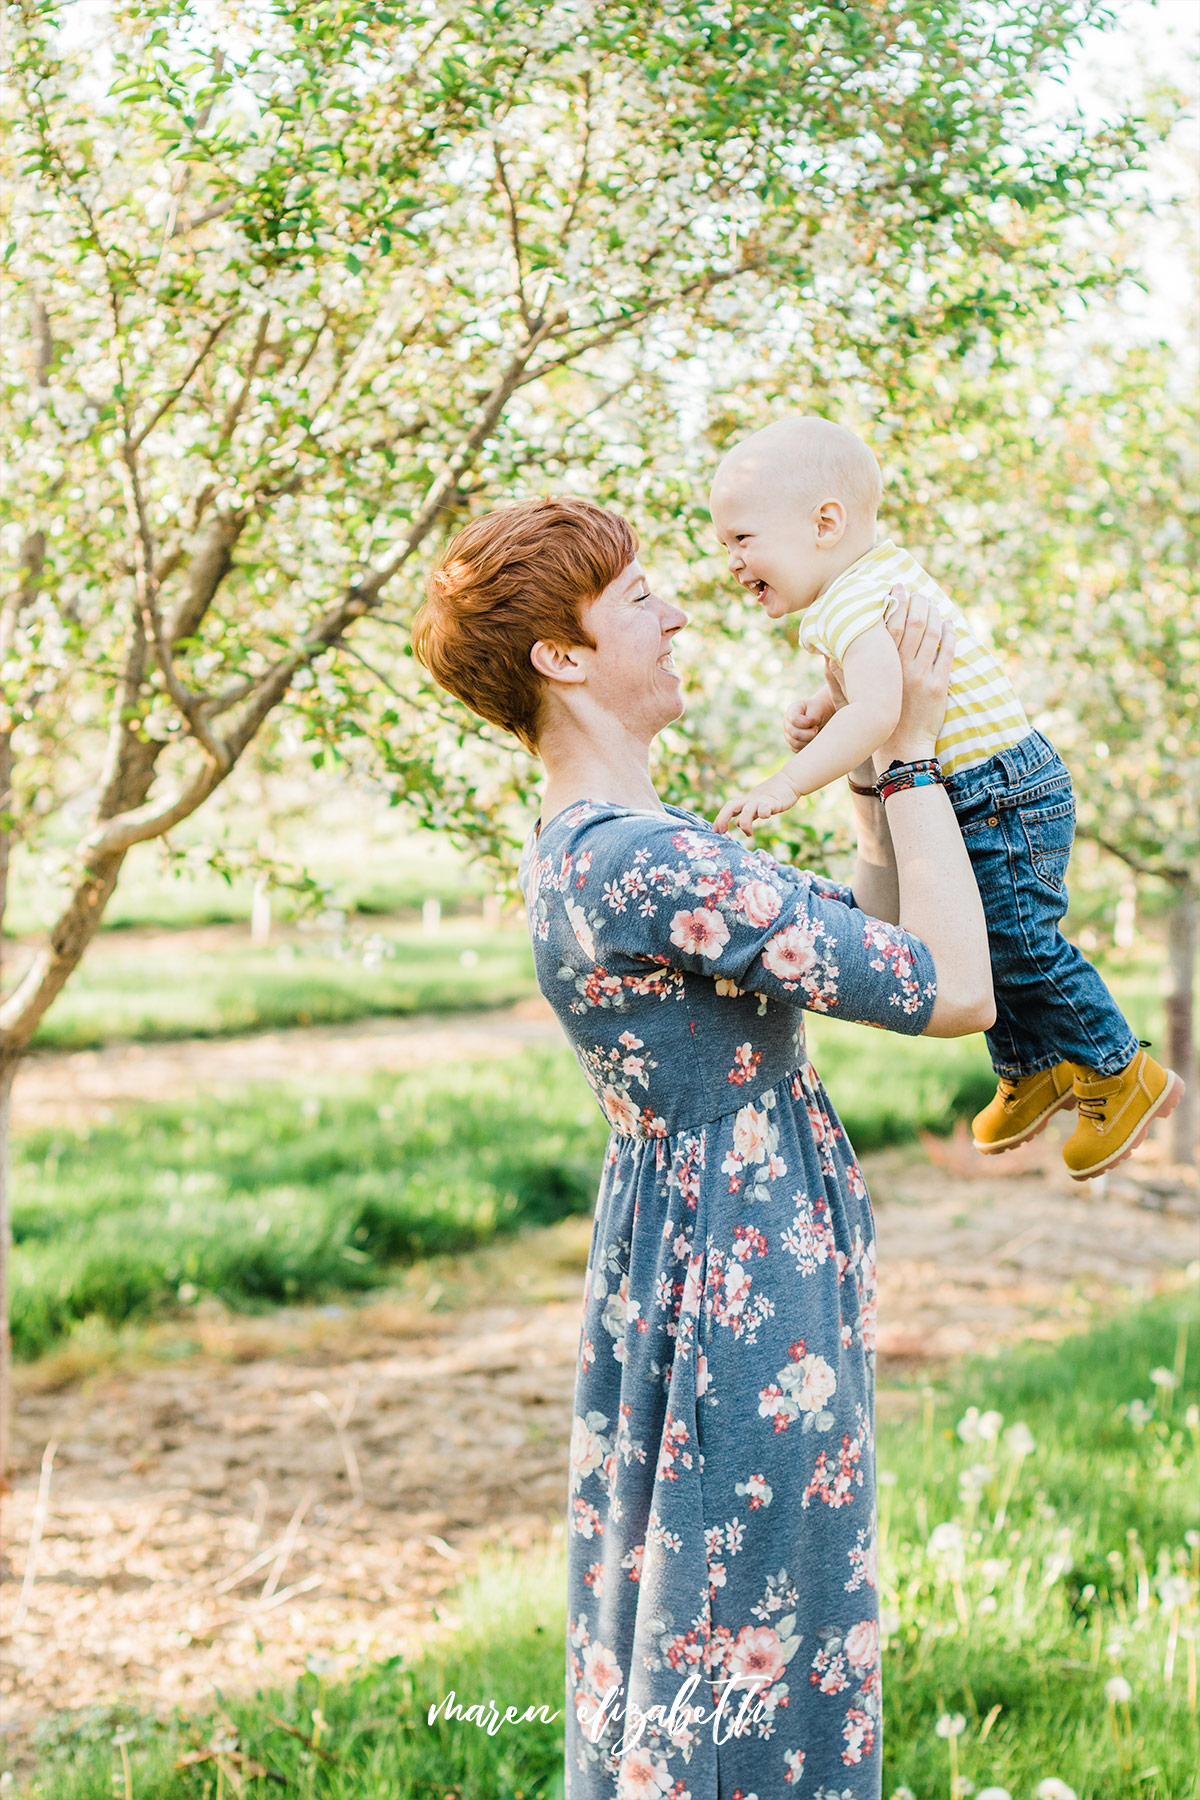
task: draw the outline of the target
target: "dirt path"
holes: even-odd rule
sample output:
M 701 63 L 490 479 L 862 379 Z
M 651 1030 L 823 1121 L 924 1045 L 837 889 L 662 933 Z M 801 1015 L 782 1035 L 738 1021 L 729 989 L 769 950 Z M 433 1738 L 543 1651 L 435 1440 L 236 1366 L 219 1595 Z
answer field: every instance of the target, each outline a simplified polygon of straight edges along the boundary
M 200 1090 L 217 1092 L 314 1075 L 363 1074 L 378 1070 L 397 1073 L 433 1062 L 504 1057 L 524 1045 L 562 1045 L 563 1035 L 546 1002 L 537 997 L 504 1010 L 363 1020 L 350 1025 L 272 1031 L 227 1038 L 196 1038 L 170 1042 L 116 1044 L 101 1050 L 34 1054 L 21 1067 L 13 1092 L 13 1121 L 18 1131 L 63 1120 L 79 1121 L 132 1101 L 166 1101 Z
M 363 1306 L 289 1310 L 251 1321 L 219 1311 L 158 1328 L 83 1379 L 69 1356 L 18 1372 L 15 1493 L 5 1510 L 14 1563 L 0 1599 L 9 1630 L 0 1644 L 2 1715 L 18 1749 L 48 1714 L 129 1700 L 146 1707 L 204 1706 L 215 1682 L 227 1689 L 293 1679 L 313 1651 L 351 1658 L 409 1652 L 435 1629 L 439 1598 L 492 1545 L 543 1542 L 563 1516 L 580 1296 L 591 1222 L 578 1217 L 461 1260 L 438 1259 L 409 1271 L 391 1294 Z M 1152 1141 L 1098 1193 L 1069 1183 L 1049 1136 L 1016 1156 L 984 1163 L 961 1138 L 864 1158 L 880 1239 L 880 1415 L 905 1410 L 914 1394 L 897 1376 L 1026 1336 L 1058 1336 L 1084 1321 L 1092 1306 L 1154 1289 L 1197 1257 L 1195 1178 L 1164 1166 Z M 175 1091 L 371 1066 L 401 1069 L 437 1056 L 493 1056 L 558 1036 L 535 1006 L 463 1020 L 398 1023 L 39 1059 L 23 1072 L 18 1104 L 24 1124 Z M 19 1608 L 43 1451 L 57 1441 L 35 1581 Z

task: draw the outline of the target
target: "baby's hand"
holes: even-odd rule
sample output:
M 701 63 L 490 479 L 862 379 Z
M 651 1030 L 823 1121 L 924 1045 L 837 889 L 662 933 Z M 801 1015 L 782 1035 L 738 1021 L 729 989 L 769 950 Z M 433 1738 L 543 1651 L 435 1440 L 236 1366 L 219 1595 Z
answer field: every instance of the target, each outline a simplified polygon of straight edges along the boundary
M 714 829 L 721 834 L 727 831 L 736 814 L 738 828 L 750 837 L 757 823 L 787 810 L 798 802 L 799 796 L 793 784 L 781 773 L 726 801 L 716 819 Z
M 805 748 L 834 714 L 835 703 L 827 687 L 823 687 L 815 695 L 793 702 L 786 710 L 784 716 L 784 734 L 789 750 L 794 754 Z

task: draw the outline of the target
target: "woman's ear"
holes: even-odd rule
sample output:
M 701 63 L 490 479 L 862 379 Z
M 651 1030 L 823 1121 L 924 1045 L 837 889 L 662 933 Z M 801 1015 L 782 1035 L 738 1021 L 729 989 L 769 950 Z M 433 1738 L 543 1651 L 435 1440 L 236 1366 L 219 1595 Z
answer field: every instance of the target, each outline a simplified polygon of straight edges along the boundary
M 552 681 L 569 684 L 581 683 L 585 678 L 585 672 L 580 659 L 579 648 L 564 646 L 549 640 L 537 640 L 530 650 L 530 661 L 538 672 Z

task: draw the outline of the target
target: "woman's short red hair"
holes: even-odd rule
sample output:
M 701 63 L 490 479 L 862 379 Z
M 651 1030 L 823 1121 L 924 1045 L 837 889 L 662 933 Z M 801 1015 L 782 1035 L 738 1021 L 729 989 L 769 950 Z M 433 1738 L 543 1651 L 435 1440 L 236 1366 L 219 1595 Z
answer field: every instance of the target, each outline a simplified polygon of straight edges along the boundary
M 636 557 L 639 540 L 626 519 L 585 499 L 554 496 L 522 502 L 472 521 L 441 551 L 427 580 L 427 596 L 414 621 L 411 638 L 415 654 L 439 684 L 488 721 L 514 734 L 528 750 L 537 751 L 546 683 L 529 658 L 538 640 L 595 648 L 582 623 L 581 610 L 614 582 Z

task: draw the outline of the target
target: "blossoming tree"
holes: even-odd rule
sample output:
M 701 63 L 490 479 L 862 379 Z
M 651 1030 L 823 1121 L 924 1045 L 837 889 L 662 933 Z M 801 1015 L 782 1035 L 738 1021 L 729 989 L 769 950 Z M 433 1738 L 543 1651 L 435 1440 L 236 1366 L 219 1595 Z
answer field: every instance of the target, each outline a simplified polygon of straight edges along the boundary
M 836 352 L 868 330 L 896 353 L 965 322 L 998 320 L 1079 285 L 1063 232 L 1139 154 L 1138 129 L 1039 119 L 1029 95 L 1084 25 L 1108 14 L 1085 0 L 804 4 L 558 0 L 270 0 L 257 10 L 176 0 L 113 0 L 106 15 L 44 0 L 9 0 L 4 9 L 1 405 L 6 579 L 0 604 L 0 919 L 10 873 L 48 843 L 59 851 L 58 897 L 35 946 L 15 957 L 0 1003 L 0 1139 L 17 1062 L 94 936 L 132 845 L 165 835 L 201 810 L 284 718 L 300 722 L 318 753 L 347 754 L 369 737 L 382 746 L 407 801 L 466 836 L 485 834 L 508 775 L 480 802 L 476 770 L 457 755 L 468 726 L 395 654 L 429 546 L 466 511 L 525 486 L 584 481 L 593 492 L 669 512 L 673 490 L 654 453 L 673 443 L 669 359 L 702 343 L 711 358 L 748 328 L 825 329 Z

